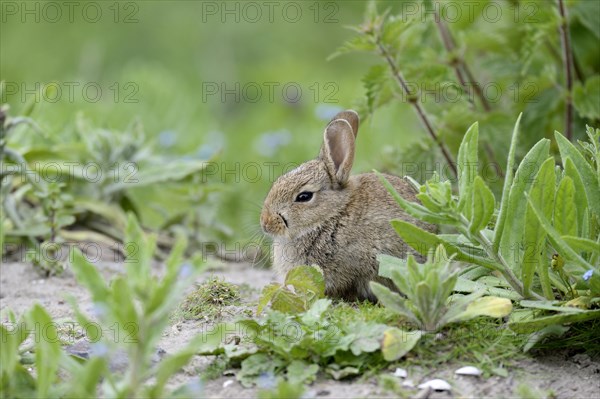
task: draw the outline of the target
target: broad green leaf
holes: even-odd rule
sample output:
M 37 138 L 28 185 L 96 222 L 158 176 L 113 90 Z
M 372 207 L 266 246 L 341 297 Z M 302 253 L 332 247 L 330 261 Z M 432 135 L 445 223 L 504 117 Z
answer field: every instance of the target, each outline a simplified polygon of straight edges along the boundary
M 430 248 L 435 248 L 440 244 L 444 246 L 448 256 L 455 256 L 455 260 L 465 262 L 474 263 L 494 270 L 498 270 L 499 266 L 487 258 L 476 256 L 470 252 L 468 253 L 463 251 L 455 245 L 451 244 L 443 239 L 438 235 L 426 231 L 408 222 L 400 220 L 392 220 L 390 223 L 402 239 L 415 250 L 423 255 L 427 255 Z
M 548 310 L 560 312 L 571 313 L 581 313 L 586 311 L 575 307 L 563 306 L 558 306 L 554 304 L 557 301 L 541 301 L 523 300 L 519 302 L 519 305 L 525 308 L 531 308 L 543 310 Z
M 123 248 L 126 256 L 125 263 L 128 278 L 131 280 L 131 284 L 135 290 L 135 294 L 143 297 L 148 291 L 147 282 L 151 277 L 150 268 L 155 250 L 156 244 L 156 235 L 146 235 L 143 231 L 136 218 L 133 214 L 128 213 L 128 222 L 126 230 L 126 236 Z
M 106 360 L 102 357 L 92 357 L 82 365 L 77 364 L 79 367 L 69 370 L 70 376 L 76 383 L 68 384 L 70 389 L 64 397 L 69 398 L 93 398 L 98 396 L 98 387 L 101 380 L 106 371 Z
M 257 315 L 260 315 L 264 309 L 272 299 L 274 295 L 277 290 L 284 289 L 281 285 L 277 283 L 270 283 L 263 288 L 261 295 L 258 302 L 257 309 Z
M 112 299 L 115 303 L 114 308 L 119 318 L 118 322 L 124 325 L 128 323 L 134 323 L 138 324 L 140 322 L 134 303 L 134 297 L 125 277 L 123 276 L 118 276 L 111 284 L 112 293 L 110 297 L 105 299 Z M 137 336 L 132 336 L 133 339 L 137 339 Z
M 311 307 L 303 314 L 301 319 L 304 324 L 308 325 L 312 325 L 318 323 L 322 319 L 323 315 L 328 309 L 332 302 L 330 299 L 319 299 L 313 303 Z
M 288 290 L 289 289 L 282 288 L 274 292 L 271 301 L 271 308 L 285 313 L 289 313 L 296 314 L 304 312 L 306 310 L 304 301 L 299 295 Z
M 370 282 L 371 289 L 381 304 L 392 311 L 406 317 L 410 321 L 416 324 L 419 323 L 417 316 L 409 309 L 405 306 L 406 300 L 397 293 L 392 291 L 381 284 L 374 282 Z
M 582 235 L 584 227 L 584 223 L 588 207 L 587 195 L 585 193 L 585 188 L 582 179 L 573 162 L 570 158 L 566 158 L 563 162 L 564 166 L 565 177 L 571 178 L 573 182 L 575 194 L 574 198 L 575 202 L 576 216 L 576 222 L 578 229 L 577 234 Z
M 399 271 L 405 275 L 407 268 L 407 260 L 384 254 L 377 255 L 377 259 L 379 263 L 379 275 L 391 279 L 393 271 Z
M 597 319 L 600 319 L 600 310 L 590 310 L 580 313 L 565 313 L 530 319 L 532 320 L 521 320 L 508 323 L 509 328 L 518 333 L 529 333 L 537 331 L 547 326 L 555 324 L 562 324 L 580 322 Z
M 402 197 L 385 177 L 385 176 L 376 171 L 374 173 L 377 175 L 384 186 L 404 211 L 411 216 L 429 223 L 440 224 L 444 224 L 453 225 L 458 222 L 447 215 L 438 215 L 429 211 L 428 209 L 421 205 L 407 200 Z
M 524 250 L 521 273 L 521 278 L 523 282 L 524 292 L 524 296 L 528 297 L 530 293 L 530 289 L 533 278 L 534 271 L 537 270 L 545 297 L 549 299 L 553 298 L 553 294 L 548 275 L 548 264 L 544 260 L 544 247 L 546 236 L 546 232 L 538 221 L 532 210 L 529 207 L 525 216 L 525 228 L 523 240 Z M 529 193 L 529 198 L 532 204 L 542 210 L 546 218 L 551 218 L 554 205 L 556 179 L 554 162 L 554 158 L 548 158 L 542 165 L 534 180 Z
M 37 379 L 37 398 L 46 398 L 51 396 L 49 392 L 51 387 L 54 385 L 58 377 L 57 373 L 59 368 L 59 363 L 61 355 L 61 347 L 59 335 L 56 329 L 56 325 L 50 316 L 41 305 L 35 304 L 28 316 L 27 321 L 28 328 L 31 330 L 43 328 L 44 337 L 36 343 L 35 360 Z
M 287 367 L 286 377 L 289 382 L 293 384 L 309 384 L 315 381 L 319 369 L 319 365 L 315 364 L 310 364 L 302 360 L 293 360 Z
M 178 161 L 172 161 L 166 164 L 154 165 L 148 166 L 138 171 L 125 179 L 109 185 L 104 189 L 105 195 L 112 194 L 116 192 L 133 188 L 138 188 L 163 183 L 168 183 L 178 181 L 188 177 L 194 174 L 199 173 L 205 169 L 209 163 L 205 161 L 191 160 L 182 160 Z
M 458 209 L 463 211 L 467 217 L 467 219 L 471 219 L 472 205 L 471 207 L 472 195 L 472 191 L 475 178 L 478 174 L 478 124 L 477 122 L 470 126 L 463 138 L 458 152 L 457 165 L 459 172 L 458 180 L 459 194 L 459 204 Z
M 597 94 L 600 93 L 600 75 L 597 74 L 587 78 L 584 85 L 579 82 L 576 82 L 573 88 L 573 103 L 579 115 L 590 120 L 596 120 L 600 119 L 600 96 Z
M 554 226 L 561 235 L 567 235 L 576 236 L 578 231 L 577 220 L 577 213 L 575 199 L 575 190 L 573 181 L 569 176 L 564 176 L 561 180 L 557 189 L 554 210 L 554 216 L 553 218 Z
M 495 199 L 493 194 L 480 176 L 476 176 L 473 187 L 472 216 L 469 228 L 470 234 L 476 234 L 487 226 L 495 210 Z
M 28 330 L 23 322 L 21 320 L 10 323 L 10 328 L 5 328 L 9 326 L 9 322 L 5 325 L 0 323 L 0 339 L 2 343 L 2 349 L 0 352 L 0 378 L 5 373 L 11 373 L 14 368 L 19 364 L 19 347 L 27 338 L 30 334 L 32 330 Z
M 525 226 L 525 215 L 527 208 L 524 202 L 523 194 L 528 191 L 543 162 L 547 160 L 549 156 L 550 141 L 546 139 L 542 139 L 528 152 L 520 164 L 515 174 L 508 198 L 503 198 L 503 201 L 509 200 L 506 206 L 506 217 L 505 223 L 500 240 L 499 251 L 503 258 L 510 266 L 513 271 L 519 270 L 521 255 L 521 248 Z
M 92 213 L 103 218 L 111 224 L 112 226 L 121 231 L 125 231 L 127 224 L 127 217 L 120 207 L 107 203 L 90 199 L 75 199 L 73 205 L 76 211 L 79 212 L 84 211 Z
M 512 310 L 512 303 L 509 299 L 489 296 L 487 296 L 475 300 L 468 305 L 465 311 L 462 312 L 447 321 L 449 323 L 469 320 L 479 316 L 486 316 L 499 318 L 507 316 Z
M 563 160 L 570 158 L 574 164 L 581 177 L 590 209 L 598 216 L 600 216 L 600 190 L 598 178 L 591 166 L 584 157 L 571 142 L 558 132 L 555 132 L 555 137 Z
M 325 288 L 325 283 L 323 273 L 318 267 L 312 266 L 298 266 L 291 269 L 287 274 L 285 280 L 285 285 L 293 285 L 297 293 L 301 293 L 304 295 L 313 294 L 316 298 L 320 298 L 324 296 Z
M 93 264 L 89 263 L 78 249 L 74 249 L 72 254 L 73 258 L 72 269 L 78 283 L 86 287 L 91 292 L 94 302 L 103 302 L 109 297 L 110 292 L 104 279 Z
M 577 252 L 588 252 L 591 254 L 600 254 L 600 245 L 598 242 L 588 239 L 580 237 L 574 236 L 562 236 L 561 239 Z
M 505 172 L 505 176 L 498 218 L 494 231 L 493 246 L 493 251 L 498 252 L 502 235 L 504 230 L 506 219 L 509 202 L 509 195 L 513 183 L 515 156 L 515 151 L 517 146 L 520 129 L 520 123 L 523 113 L 520 113 L 513 130 L 509 152 L 507 162 L 507 167 Z
M 411 351 L 420 339 L 422 335 L 422 331 L 406 331 L 395 327 L 392 327 L 384 332 L 384 337 L 382 343 L 382 353 L 385 360 L 390 362 L 395 361 L 401 358 Z
M 545 230 L 551 243 L 560 254 L 566 258 L 571 260 L 580 267 L 585 270 L 592 269 L 592 266 L 587 262 L 563 240 L 558 232 L 553 227 L 549 221 L 544 215 L 542 211 L 539 209 L 528 199 L 528 203 L 532 206 L 530 208 L 537 217 L 541 225 Z

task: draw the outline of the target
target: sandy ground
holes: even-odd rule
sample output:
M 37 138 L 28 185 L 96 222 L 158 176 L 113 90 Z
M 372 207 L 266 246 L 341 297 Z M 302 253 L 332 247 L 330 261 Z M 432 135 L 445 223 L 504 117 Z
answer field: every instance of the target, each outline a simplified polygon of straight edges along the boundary
M 425 370 L 417 368 L 408 368 L 408 379 L 417 385 L 428 379 L 441 378 L 449 382 L 452 387 L 451 392 L 427 392 L 406 388 L 406 397 L 433 398 L 480 398 L 485 397 L 497 398 L 518 397 L 516 388 L 523 384 L 546 393 L 553 392 L 556 398 L 600 398 L 600 359 L 590 359 L 586 354 L 568 355 L 567 351 L 526 358 L 511 369 L 507 378 L 497 377 L 484 378 L 465 376 L 455 376 L 454 371 L 462 364 L 448 364 L 434 370 Z M 2 314 L 2 321 L 6 321 L 5 310 L 10 309 L 18 314 L 27 310 L 36 302 L 42 304 L 57 321 L 72 320 L 73 313 L 65 296 L 70 295 L 75 298 L 84 312 L 90 312 L 92 306 L 89 294 L 77 284 L 73 276 L 68 270 L 60 277 L 41 278 L 31 265 L 24 263 L 9 262 L 0 264 L 0 310 Z M 304 397 L 333 398 L 388 398 L 398 397 L 398 393 L 386 391 L 377 384 L 377 377 L 345 381 L 334 381 L 320 376 Z M 217 269 L 205 272 L 199 280 L 205 279 L 212 275 L 217 275 L 234 284 L 246 284 L 255 289 L 250 292 L 245 299 L 246 303 L 255 302 L 260 289 L 266 284 L 276 278 L 270 270 L 259 269 L 243 264 L 225 264 Z M 212 398 L 256 398 L 257 390 L 243 388 L 230 373 L 228 375 L 206 382 L 204 386 L 204 396 Z M 172 353 L 184 345 L 204 327 L 201 321 L 186 321 L 176 323 L 165 333 L 160 345 L 160 353 Z M 197 356 L 193 361 L 174 377 L 172 383 L 178 385 L 197 378 L 198 372 L 210 362 L 210 358 Z M 122 269 L 119 263 L 98 263 L 98 267 L 107 279 Z M 83 343 L 74 341 L 75 350 Z M 160 273 L 159 265 L 156 273 Z M 406 381 L 399 379 L 399 383 Z

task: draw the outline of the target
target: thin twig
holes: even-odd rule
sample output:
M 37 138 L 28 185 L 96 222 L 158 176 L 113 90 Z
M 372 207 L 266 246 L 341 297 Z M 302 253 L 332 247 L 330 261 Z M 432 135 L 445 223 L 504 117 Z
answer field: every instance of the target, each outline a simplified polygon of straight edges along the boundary
M 565 117 L 565 133 L 568 140 L 572 140 L 572 126 L 573 114 L 572 91 L 573 82 L 572 59 L 572 55 L 570 37 L 567 15 L 563 0 L 558 0 L 558 6 L 560 15 L 562 20 L 559 28 L 561 35 L 561 43 L 563 51 L 563 63 L 565 72 L 566 86 L 567 91 Z
M 492 110 L 480 87 L 475 80 L 473 74 L 463 58 L 459 57 L 454 52 L 456 45 L 452 35 L 444 20 L 436 12 L 435 19 L 436 24 L 446 51 L 454 57 L 457 58 L 451 62 L 452 67 L 453 67 L 458 79 L 465 91 L 469 92 L 468 83 L 472 84 L 475 94 L 479 99 L 485 111 L 488 112 Z
M 434 130 L 424 110 L 419 103 L 418 94 L 411 92 L 405 80 L 388 51 L 382 44 L 378 38 L 376 38 L 376 44 L 389 65 L 395 78 L 407 96 L 411 104 L 412 104 L 425 128 L 430 135 L 439 147 L 446 161 L 456 177 L 459 175 L 455 164 L 449 152 Z

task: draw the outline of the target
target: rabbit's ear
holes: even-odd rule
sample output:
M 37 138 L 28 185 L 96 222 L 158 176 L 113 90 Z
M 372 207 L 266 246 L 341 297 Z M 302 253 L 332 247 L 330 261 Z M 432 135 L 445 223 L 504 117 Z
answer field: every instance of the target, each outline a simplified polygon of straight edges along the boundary
M 333 117 L 331 121 L 336 121 L 334 120 L 342 119 L 346 121 L 350 124 L 355 140 L 358 134 L 359 124 L 360 119 L 358 113 L 353 110 L 349 109 L 344 111 L 340 112 Z
M 321 153 L 321 156 L 328 168 L 330 173 L 339 184 L 344 185 L 348 180 L 353 163 L 355 147 L 355 139 L 352 127 L 348 121 L 344 119 L 338 119 L 329 123 L 324 133 L 324 141 Z

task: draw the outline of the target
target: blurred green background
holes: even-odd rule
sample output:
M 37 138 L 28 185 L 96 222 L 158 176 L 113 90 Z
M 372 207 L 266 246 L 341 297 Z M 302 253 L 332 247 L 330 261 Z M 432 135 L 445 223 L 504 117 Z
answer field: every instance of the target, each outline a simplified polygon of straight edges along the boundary
M 230 182 L 218 190 L 205 210 L 209 217 L 231 227 L 230 236 L 244 241 L 257 232 L 260 208 L 274 177 L 286 166 L 302 162 L 318 154 L 323 126 L 336 111 L 364 103 L 365 89 L 362 80 L 371 67 L 382 62 L 374 55 L 355 52 L 328 60 L 329 55 L 358 34 L 347 27 L 361 25 L 366 7 L 365 1 L 226 2 L 196 1 L 104 1 L 88 2 L 2 1 L 1 50 L 0 73 L 7 86 L 2 102 L 8 102 L 14 116 L 33 98 L 36 85 L 54 84 L 59 90 L 35 100 L 36 106 L 33 116 L 48 136 L 19 135 L 20 146 L 32 146 L 72 139 L 78 113 L 96 126 L 123 132 L 134 121 L 140 121 L 153 148 L 158 154 L 214 160 L 218 168 L 211 179 Z M 474 20 L 466 15 L 451 25 L 467 59 L 475 59 L 476 75 L 488 81 L 499 75 L 509 87 L 512 71 L 492 61 L 502 58 L 524 76 L 548 76 L 561 80 L 560 59 L 541 52 L 530 40 L 545 41 L 543 26 L 511 20 L 517 1 L 499 1 L 505 14 L 492 34 L 480 12 L 490 1 L 478 1 Z M 409 104 L 400 100 L 377 110 L 360 129 L 354 173 L 384 166 L 382 148 L 405 148 L 427 137 Z M 425 39 L 413 34 L 398 52 L 409 76 L 421 79 L 418 73 L 442 70 L 446 77 L 452 80 L 434 25 L 423 21 L 416 28 Z M 586 16 L 590 2 L 573 2 L 574 48 L 580 54 L 587 76 L 597 76 L 598 64 L 597 28 L 582 29 L 596 20 L 596 15 Z M 167 184 L 135 192 L 137 204 L 163 203 L 163 212 L 151 206 L 141 208 L 145 225 L 159 227 L 166 216 L 190 205 L 177 199 L 177 188 Z M 503 149 L 517 114 L 532 105 L 515 101 L 507 114 L 490 114 L 488 135 L 498 139 L 491 144 Z M 447 130 L 462 131 L 476 119 L 442 105 L 432 115 Z M 563 126 L 562 111 L 543 120 L 543 131 L 526 131 L 531 143 Z M 523 16 L 531 10 L 526 6 L 536 4 L 536 18 L 554 14 L 552 1 L 522 4 Z M 378 10 L 392 9 L 390 14 L 401 13 L 404 2 L 420 5 L 421 2 L 377 1 Z M 549 90 L 535 108 L 551 107 L 544 101 L 558 96 Z M 557 84 L 544 77 L 541 89 Z M 547 40 L 559 47 L 559 35 Z M 493 57 L 477 59 L 488 50 Z M 452 118 L 452 129 L 441 123 Z M 425 54 L 425 60 L 416 61 L 418 54 Z M 531 36 L 524 36 L 525 27 L 532 31 Z M 259 164 L 261 173 L 257 178 L 255 164 Z M 598 10 L 593 3 L 590 13 Z
M 376 60 L 357 54 L 327 61 L 327 57 L 342 43 L 355 34 L 344 26 L 360 24 L 365 6 L 363 1 L 327 2 L 277 2 L 270 13 L 270 7 L 259 1 L 248 7 L 244 2 L 166 1 L 109 2 L 76 2 L 71 15 L 65 3 L 27 2 L 4 2 L 1 38 L 1 76 L 7 83 L 6 98 L 14 115 L 35 95 L 30 92 L 38 85 L 56 82 L 60 93 L 40 97 L 33 116 L 50 136 L 60 137 L 74 128 L 76 114 L 80 112 L 96 126 L 122 130 L 134 119 L 140 120 L 148 137 L 154 140 L 156 151 L 202 158 L 217 152 L 218 171 L 239 171 L 225 176 L 232 184 L 221 198 L 221 211 L 227 222 L 257 228 L 260 205 L 270 186 L 269 169 L 263 162 L 275 162 L 274 173 L 279 174 L 282 166 L 303 161 L 318 154 L 323 126 L 335 110 L 352 106 L 363 90 L 360 81 L 365 69 Z M 399 145 L 420 128 L 409 109 L 403 134 L 384 132 L 375 125 L 362 126 L 356 169 L 369 170 L 383 143 Z M 255 180 L 255 170 L 244 166 L 250 161 L 262 166 L 262 177 Z M 150 224 L 159 223 L 158 214 L 148 214 Z M 55 21 L 57 3 L 63 15 Z M 102 14 L 97 23 L 88 22 L 95 20 L 98 9 Z

